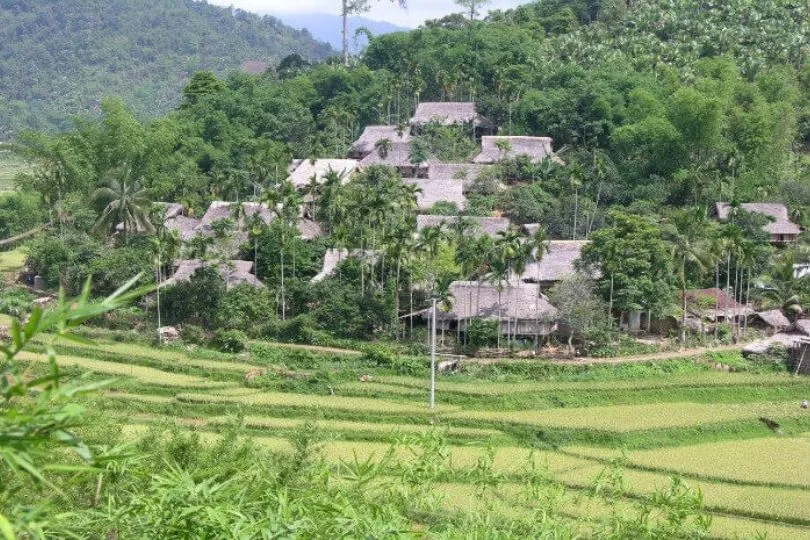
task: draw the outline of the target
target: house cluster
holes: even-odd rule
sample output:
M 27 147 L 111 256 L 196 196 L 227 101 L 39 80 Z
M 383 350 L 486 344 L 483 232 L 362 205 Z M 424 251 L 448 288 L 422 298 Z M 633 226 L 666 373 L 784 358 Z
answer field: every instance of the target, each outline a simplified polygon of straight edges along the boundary
M 453 204 L 460 213 L 467 207 L 467 193 L 480 175 L 505 158 L 525 156 L 536 163 L 549 159 L 562 163 L 554 152 L 551 139 L 547 137 L 498 136 L 496 127 L 478 112 L 474 103 L 420 103 L 407 128 L 395 126 L 367 126 L 351 147 L 346 158 L 294 160 L 289 169 L 289 181 L 300 191 L 305 192 L 314 184 L 323 184 L 331 173 L 348 182 L 354 174 L 372 165 L 386 165 L 399 171 L 405 182 L 419 187 L 417 230 L 433 227 L 452 227 L 460 217 L 429 214 L 430 210 L 439 203 Z M 499 286 L 486 282 L 453 282 L 450 287 L 454 305 L 439 315 L 437 322 L 444 331 L 465 332 L 472 319 L 498 320 L 503 335 L 539 338 L 557 332 L 556 311 L 545 295 L 553 285 L 576 272 L 575 263 L 587 241 L 551 241 L 548 252 L 531 261 L 522 273 L 508 277 L 508 285 Z M 230 220 L 234 225 L 232 249 L 221 260 L 238 253 L 238 247 L 247 241 L 251 221 L 257 219 L 269 225 L 275 215 L 263 204 L 216 201 L 200 220 L 185 216 L 180 205 L 167 205 L 166 226 L 179 232 L 186 243 L 197 237 L 216 237 L 219 221 Z M 413 164 L 411 145 L 428 123 L 471 127 L 481 150 L 469 163 L 443 163 L 433 159 Z M 689 292 L 687 324 L 697 330 L 705 331 L 718 323 L 758 316 L 755 322 L 780 326 L 775 313 L 756 314 L 747 306 L 739 304 L 721 289 Z M 787 208 L 780 204 L 741 204 L 741 210 L 766 216 L 770 221 L 763 227 L 775 245 L 795 241 L 801 230 L 790 221 Z M 250 261 L 232 260 L 218 267 L 229 287 L 246 283 L 262 288 Z M 345 258 L 362 258 L 372 263 L 376 262 L 377 253 L 331 249 L 326 252 L 321 272 L 311 280 L 316 284 L 331 275 Z M 628 331 L 665 331 L 674 320 L 655 321 L 646 313 L 623 313 L 620 325 Z M 493 235 L 510 228 L 510 220 L 500 217 L 469 217 L 474 226 L 470 234 Z M 172 282 L 187 281 L 197 268 L 209 263 L 197 259 L 176 261 Z M 303 239 L 314 239 L 323 233 L 302 207 L 298 227 Z M 732 205 L 720 202 L 714 206 L 714 217 L 724 221 L 732 218 Z M 533 234 L 541 225 L 524 225 L 526 234 Z M 427 311 L 412 315 L 428 317 Z

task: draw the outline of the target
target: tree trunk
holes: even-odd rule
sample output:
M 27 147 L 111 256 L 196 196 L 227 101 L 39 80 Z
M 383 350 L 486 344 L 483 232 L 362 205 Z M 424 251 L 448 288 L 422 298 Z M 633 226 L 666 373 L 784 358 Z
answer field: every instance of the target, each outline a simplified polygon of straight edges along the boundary
M 716 288 L 719 292 L 720 286 L 719 262 L 715 262 L 715 282 Z M 719 335 L 719 329 L 717 323 L 715 319 L 714 332 L 714 338 L 716 342 Z M 716 315 L 719 310 L 719 299 L 720 298 L 716 297 L 715 304 L 715 318 L 716 320 Z
M 344 66 L 349 66 L 349 17 L 348 0 L 342 0 L 342 9 L 341 13 L 342 17 L 342 40 L 343 54 Z
M 282 321 L 286 321 L 286 306 L 285 283 L 284 253 L 284 232 L 282 229 L 282 243 L 280 251 L 281 282 L 281 293 Z
M 686 320 L 687 308 L 686 289 L 686 285 L 684 273 L 685 273 L 685 268 L 681 267 L 681 281 L 682 303 L 682 317 L 681 324 L 680 341 L 682 346 L 685 346 L 686 340 Z
M 745 303 L 747 307 L 749 304 L 750 299 L 750 295 L 751 268 L 748 269 L 748 275 L 746 289 L 746 296 Z M 745 318 L 744 335 L 747 334 L 748 328 L 748 317 L 746 314 Z
M 609 307 L 609 311 L 608 315 L 609 319 L 609 327 L 612 331 L 613 321 L 613 307 L 614 285 L 614 275 L 615 274 L 611 273 L 610 284 Z

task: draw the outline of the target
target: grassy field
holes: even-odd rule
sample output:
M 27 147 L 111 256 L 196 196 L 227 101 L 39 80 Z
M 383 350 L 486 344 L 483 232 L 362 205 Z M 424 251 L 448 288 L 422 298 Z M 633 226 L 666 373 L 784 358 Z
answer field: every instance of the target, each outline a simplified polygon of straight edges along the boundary
M 679 365 L 675 374 L 662 373 L 659 366 L 582 372 L 564 371 L 544 377 L 511 375 L 482 379 L 464 375 L 439 377 L 438 406 L 433 412 L 427 407 L 426 370 L 423 377 L 401 376 L 393 370 L 363 364 L 360 357 L 327 350 L 310 351 L 280 347 L 272 365 L 249 354 L 234 356 L 181 348 L 155 349 L 142 345 L 101 341 L 94 349 L 73 344 L 58 346 L 59 362 L 72 375 L 87 371 L 97 378 L 115 377 L 114 389 L 90 398 L 92 410 L 105 410 L 121 423 L 126 437 L 137 438 L 156 425 L 198 432 L 204 441 L 216 442 L 223 431 L 238 426 L 244 436 L 273 451 L 293 452 L 292 436 L 305 426 L 314 425 L 324 438 L 319 453 L 337 468 L 357 460 L 379 460 L 392 449 L 400 467 L 417 459 L 419 438 L 439 434 L 448 444 L 443 482 L 437 487 L 447 511 L 482 510 L 504 518 L 531 515 L 535 508 L 521 495 L 539 470 L 566 489 L 565 513 L 582 524 L 609 518 L 610 512 L 632 507 L 668 485 L 675 474 L 703 494 L 706 508 L 713 516 L 712 533 L 719 538 L 749 537 L 765 532 L 768 538 L 810 538 L 810 414 L 799 408 L 799 396 L 810 395 L 810 380 L 777 373 L 731 373 L 714 371 L 700 363 Z M 608 497 L 592 487 L 612 477 L 615 463 L 621 464 L 621 490 Z M 497 481 L 483 498 L 473 472 L 487 463 Z M 764 416 L 782 423 L 782 436 L 772 432 L 760 420 Z M 260 368 L 267 371 L 257 382 L 246 386 L 245 373 Z M 43 368 L 45 357 L 37 352 L 26 355 L 34 370 Z M 371 382 L 358 381 L 367 374 Z

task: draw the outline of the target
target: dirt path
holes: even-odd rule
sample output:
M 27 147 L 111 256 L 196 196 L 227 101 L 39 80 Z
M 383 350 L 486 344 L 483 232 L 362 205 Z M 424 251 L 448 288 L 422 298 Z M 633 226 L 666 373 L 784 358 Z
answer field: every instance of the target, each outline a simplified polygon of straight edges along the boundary
M 477 359 L 473 358 L 465 359 L 462 363 L 474 363 L 484 365 L 503 363 L 522 364 L 526 363 L 549 362 L 565 363 L 575 365 L 639 363 L 661 361 L 683 358 L 693 358 L 707 353 L 737 351 L 741 351 L 745 344 L 737 344 L 715 347 L 708 347 L 665 352 L 641 355 L 605 358 L 591 358 L 585 357 L 568 360 L 559 360 L 538 358 L 518 359 Z

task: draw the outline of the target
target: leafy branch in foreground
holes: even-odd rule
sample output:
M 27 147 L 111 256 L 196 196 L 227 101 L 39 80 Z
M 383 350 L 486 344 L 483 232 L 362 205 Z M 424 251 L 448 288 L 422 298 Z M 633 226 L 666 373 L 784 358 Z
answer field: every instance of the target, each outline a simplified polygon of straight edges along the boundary
M 60 292 L 58 304 L 50 310 L 36 304 L 26 322 L 12 319 L 9 342 L 1 345 L 0 374 L 0 474 L 4 465 L 14 472 L 22 472 L 58 491 L 41 473 L 45 470 L 72 470 L 77 468 L 51 463 L 38 464 L 39 458 L 54 445 L 69 449 L 90 465 L 97 464 L 89 447 L 72 432 L 81 419 L 84 411 L 82 407 L 68 400 L 79 395 L 94 391 L 108 383 L 77 384 L 60 385 L 60 376 L 53 345 L 56 340 L 63 339 L 85 344 L 92 342 L 71 332 L 88 320 L 121 307 L 144 294 L 148 289 L 130 290 L 141 276 L 137 276 L 101 302 L 90 302 L 90 280 L 88 279 L 80 296 L 69 300 L 63 291 Z M 35 338 L 43 334 L 52 334 L 46 346 L 49 369 L 48 375 L 32 378 L 16 358 Z M 0 513 L 0 538 L 14 538 L 10 522 Z M 0 497 L 8 488 L 0 486 Z

